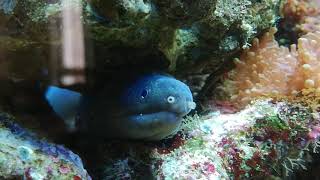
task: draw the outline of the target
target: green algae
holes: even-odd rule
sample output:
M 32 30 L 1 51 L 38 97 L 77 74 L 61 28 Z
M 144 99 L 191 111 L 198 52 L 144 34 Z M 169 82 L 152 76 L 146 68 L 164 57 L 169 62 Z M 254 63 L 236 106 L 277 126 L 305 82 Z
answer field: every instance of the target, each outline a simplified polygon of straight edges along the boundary
M 194 71 L 192 67 L 211 68 L 224 60 L 226 55 L 230 56 L 243 48 L 250 46 L 250 41 L 258 34 L 264 30 L 274 25 L 279 17 L 279 11 L 282 0 L 270 0 L 261 2 L 245 0 L 238 1 L 224 0 L 217 0 L 195 1 L 189 4 L 180 0 L 159 2 L 158 0 L 148 1 L 113 0 L 106 2 L 97 0 L 88 2 L 81 0 L 47 2 L 35 0 L 19 2 L 14 10 L 15 17 L 23 24 L 23 28 L 19 29 L 21 34 L 26 33 L 34 40 L 47 44 L 52 40 L 58 40 L 60 37 L 49 37 L 54 27 L 58 28 L 61 23 L 61 15 L 64 8 L 82 7 L 83 14 L 80 18 L 87 32 L 85 38 L 99 43 L 103 48 L 107 49 L 117 47 L 143 48 L 145 52 L 136 52 L 143 54 L 156 51 L 162 52 L 169 63 L 168 70 L 172 72 Z

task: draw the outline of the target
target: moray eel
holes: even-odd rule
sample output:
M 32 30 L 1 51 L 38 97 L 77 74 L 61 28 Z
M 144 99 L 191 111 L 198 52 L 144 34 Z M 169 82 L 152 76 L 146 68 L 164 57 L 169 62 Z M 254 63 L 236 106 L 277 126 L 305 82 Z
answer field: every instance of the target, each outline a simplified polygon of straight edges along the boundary
M 121 90 L 119 92 L 119 97 L 113 98 L 104 91 L 91 95 L 83 96 L 79 93 L 72 91 L 52 86 L 48 87 L 45 96 L 46 99 L 58 116 L 65 120 L 71 127 L 73 126 L 82 131 L 102 137 L 120 139 L 153 140 L 161 140 L 174 133 L 179 129 L 183 116 L 187 115 L 192 109 L 195 109 L 196 105 L 193 101 L 192 93 L 187 85 L 180 81 L 170 76 L 157 74 L 149 74 L 138 78 Z

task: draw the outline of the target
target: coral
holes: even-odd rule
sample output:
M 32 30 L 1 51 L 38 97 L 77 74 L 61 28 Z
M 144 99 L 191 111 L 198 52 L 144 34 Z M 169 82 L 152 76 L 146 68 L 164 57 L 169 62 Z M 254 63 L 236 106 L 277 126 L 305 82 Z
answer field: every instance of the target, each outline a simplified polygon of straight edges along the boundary
M 310 16 L 305 18 L 302 24 L 301 24 L 297 27 L 304 33 L 319 31 L 320 31 L 320 15 L 316 16 Z
M 309 33 L 299 38 L 297 48 L 296 45 L 291 45 L 290 49 L 279 45 L 277 41 L 275 41 L 274 36 L 277 29 L 273 28 L 259 39 L 253 39 L 253 46 L 248 50 L 242 53 L 239 59 L 235 59 L 236 67 L 234 71 L 230 73 L 231 79 L 229 90 L 232 91 L 231 99 L 236 101 L 241 105 L 246 105 L 253 97 L 266 96 L 291 95 L 296 94 L 303 89 L 314 88 L 316 89 L 320 87 L 320 80 L 318 76 L 320 63 L 319 64 L 320 32 Z
M 173 138 L 160 143 L 153 144 L 135 143 L 125 143 L 125 147 L 120 148 L 116 145 L 111 143 L 102 152 L 104 155 L 113 148 L 114 153 L 112 155 L 108 154 L 103 166 L 104 172 L 98 179 L 110 179 L 114 178 L 111 174 L 126 178 L 153 178 L 165 180 L 178 179 L 249 179 L 278 177 L 278 178 L 291 176 L 294 171 L 309 168 L 307 158 L 313 153 L 318 153 L 319 148 L 318 139 L 320 136 L 319 130 L 320 122 L 319 116 L 315 115 L 320 113 L 296 102 L 292 103 L 288 103 L 284 101 L 273 101 L 268 99 L 255 101 L 244 109 L 237 113 L 231 114 L 222 114 L 220 110 L 214 111 L 202 116 L 197 115 L 188 117 L 182 127 L 183 131 L 178 135 Z M 303 98 L 310 98 L 309 95 Z M 109 159 L 113 156 L 113 160 Z
M 284 19 L 280 26 L 287 32 L 280 32 L 284 36 L 280 38 L 285 38 L 286 33 L 292 33 L 289 38 L 288 42 L 295 41 L 299 33 L 303 35 L 296 43 L 298 45 L 293 45 L 289 48 L 281 47 L 274 37 L 275 29 L 272 29 L 259 39 L 254 39 L 251 48 L 243 53 L 240 58 L 235 60 L 236 66 L 236 70 L 230 74 L 232 81 L 225 81 L 224 88 L 232 92 L 234 96 L 230 97 L 242 104 L 246 104 L 252 97 L 276 95 L 288 95 L 295 94 L 300 91 L 307 88 L 318 88 L 319 84 L 316 70 L 319 65 L 318 59 L 319 37 L 318 29 L 319 31 L 319 2 L 312 0 L 287 0 L 283 6 L 282 11 Z M 280 39 L 281 45 L 284 39 Z
M 98 166 L 96 179 L 224 179 L 252 178 L 289 175 L 292 170 L 304 167 L 305 148 L 316 141 L 320 134 L 318 118 L 310 116 L 310 110 L 302 106 L 264 100 L 255 102 L 237 114 L 232 104 L 224 102 L 216 102 L 223 110 L 200 116 L 188 117 L 182 127 L 183 131 L 171 139 L 156 143 L 133 142 L 117 143 L 127 147 L 122 149 L 109 142 L 85 142 L 82 138 L 76 146 L 88 146 L 77 150 L 82 152 L 94 173 Z M 153 64 L 160 69 L 156 62 L 161 61 L 165 70 L 169 70 L 179 77 L 186 78 L 190 74 L 199 85 L 199 92 L 205 85 L 206 78 L 232 56 L 244 48 L 249 48 L 252 38 L 274 25 L 279 18 L 279 8 L 282 0 L 253 1 L 249 0 L 206 0 L 196 1 L 174 0 L 110 0 L 106 1 L 96 0 L 71 0 L 69 5 L 83 6 L 83 14 L 80 18 L 86 30 L 85 39 L 89 41 L 87 57 L 89 66 L 96 63 L 95 72 L 117 71 L 127 65 L 131 71 L 135 71 L 134 66 L 150 68 Z M 237 66 L 235 80 L 229 82 L 237 95 L 232 98 L 244 104 L 252 97 L 272 94 L 283 94 L 288 95 L 304 88 L 305 83 L 308 87 L 318 86 L 316 71 L 313 67 L 315 61 L 310 54 L 317 51 L 317 42 L 316 33 L 307 35 L 300 41 L 298 51 L 294 45 L 290 50 L 277 44 L 273 37 L 276 30 L 273 29 L 259 40 L 255 39 L 251 48 L 245 51 L 237 62 Z M 60 37 L 59 31 L 64 0 L 53 0 L 47 1 L 33 0 L 31 1 L 18 1 L 13 11 L 15 16 L 0 14 L 0 30 L 3 34 L 1 48 L 9 52 L 5 59 L 9 62 L 17 62 L 21 66 L 27 62 L 30 67 L 51 58 L 49 50 L 54 52 L 53 61 L 59 60 Z M 48 176 L 60 179 L 89 179 L 78 156 L 63 147 L 38 140 L 35 136 L 26 133 L 13 123 L 2 121 L 0 131 L 10 135 L 10 141 L 2 141 L 0 148 L 4 153 L 4 164 L 0 163 L 0 174 L 4 170 L 3 176 L 8 177 L 15 175 L 36 179 Z M 290 14 L 297 14 L 299 21 L 304 21 L 304 16 L 310 12 L 300 8 Z M 116 77 L 97 74 L 97 79 L 103 79 L 101 84 L 108 84 L 107 77 Z M 4 151 L 15 141 L 19 146 L 10 146 L 11 151 Z M 95 154 L 96 147 L 106 148 Z M 300 75 L 301 79 L 295 80 L 290 77 Z M 316 102 L 309 102 L 312 107 L 316 109 Z M 241 93 L 233 87 L 241 86 Z M 313 98 L 311 94 L 304 103 Z M 25 50 L 29 56 L 20 53 Z M 120 153 L 115 158 L 112 153 Z M 280 171 L 284 167 L 288 173 Z M 314 143 L 315 152 L 318 144 Z M 97 157 L 90 160 L 90 155 Z M 41 53 L 45 56 L 34 56 Z
M 289 24 L 289 27 L 282 27 L 288 30 L 286 31 L 294 31 L 299 34 L 305 34 L 309 32 L 313 32 L 318 31 L 320 30 L 319 24 L 320 10 L 319 12 L 320 5 L 319 1 L 315 0 L 288 0 L 283 6 L 282 10 L 282 14 L 284 18 L 283 22 L 280 26 L 288 26 Z
M 295 1 L 296 8 L 292 8 L 293 12 L 294 13 L 284 13 L 284 18 L 289 18 L 293 16 L 299 16 L 299 18 L 295 19 L 297 24 L 296 26 L 296 30 L 300 33 L 305 34 L 309 32 L 311 32 L 320 31 L 320 25 L 319 27 L 320 21 L 319 22 L 320 14 L 320 2 L 316 0 L 302 0 L 298 1 Z
M 317 8 L 317 7 L 314 6 L 315 1 L 313 0 L 287 0 L 283 6 L 282 11 L 284 18 L 290 18 L 290 19 L 299 23 L 299 22 L 303 21 L 306 16 L 312 16 L 318 13 Z
M 45 1 L 34 0 L 30 1 L 17 1 L 16 5 L 11 14 L 0 14 L 1 30 L 5 30 L 2 34 L 18 41 L 27 34 L 29 39 L 32 43 L 25 42 L 33 51 L 40 49 L 45 55 L 50 56 L 51 47 L 61 49 L 61 33 L 63 9 L 67 7 L 81 7 L 83 13 L 79 18 L 84 28 L 86 46 L 93 47 L 87 55 L 90 66 L 89 76 L 100 78 L 100 76 L 114 77 L 115 69 L 120 69 L 128 67 L 139 70 L 144 69 L 170 72 L 180 78 L 188 79 L 185 74 L 191 77 L 195 75 L 205 75 L 212 71 L 220 68 L 220 64 L 226 60 L 224 56 L 232 56 L 243 48 L 247 48 L 251 39 L 265 29 L 274 25 L 279 17 L 280 4 L 283 0 L 252 1 L 248 0 L 233 1 L 229 0 L 211 0 L 195 1 L 171 0 L 110 0 L 106 1 L 96 0 L 71 0 L 67 1 L 63 0 Z M 18 44 L 11 44 L 17 47 L 3 45 L 5 50 L 17 49 L 22 50 Z M 43 57 L 34 56 L 40 58 L 36 61 L 45 61 L 52 57 Z M 55 59 L 61 59 L 61 53 L 54 53 Z M 97 72 L 102 74 L 93 74 Z
M 298 90 L 306 88 L 316 88 L 320 93 L 320 78 L 319 73 L 320 63 L 319 58 L 320 60 L 320 32 L 317 32 L 313 33 L 309 33 L 301 37 L 298 41 L 298 54 L 299 54 L 298 58 L 300 62 L 300 66 L 298 68 L 298 73 L 294 79 L 293 82 L 298 85 Z M 299 79 L 302 78 L 302 82 L 300 79 L 300 85 L 299 83 Z
M 274 40 L 275 28 L 274 28 L 262 36 L 260 40 L 254 38 L 252 47 L 241 54 L 240 59 L 235 59 L 236 67 L 234 71 L 234 81 L 232 82 L 236 89 L 231 99 L 236 100 L 241 104 L 245 104 L 253 97 L 270 94 L 289 94 L 290 90 L 288 84 L 295 73 L 295 69 L 298 64 L 296 48 L 293 45 L 291 53 L 287 47 L 279 47 L 278 43 Z
M 289 176 L 294 169 L 307 168 L 305 158 L 308 153 L 308 148 L 312 149 L 314 143 L 318 140 L 309 138 L 309 132 L 316 128 L 319 123 L 319 119 L 314 119 L 309 110 L 309 109 L 298 104 L 288 104 L 281 102 L 277 102 L 273 104 L 267 101 L 257 101 L 240 112 L 235 114 L 212 114 L 206 117 L 201 117 L 201 120 L 198 119 L 199 124 L 186 131 L 188 138 L 184 144 L 169 153 L 157 153 L 156 157 L 161 159 L 161 165 L 158 171 L 158 175 L 166 179 L 170 178 L 175 179 L 183 178 L 184 179 L 192 178 L 205 179 L 229 179 L 227 178 L 237 179 L 266 177 L 282 177 Z
M 299 24 L 297 26 L 298 30 L 305 34 L 309 32 L 313 32 L 320 31 L 320 19 L 319 21 L 320 15 L 320 2 L 316 0 L 309 0 L 308 2 L 307 0 L 307 5 L 306 5 L 308 9 L 307 14 L 306 12 L 303 17 L 299 22 L 298 20 Z M 304 2 L 300 2 L 300 4 L 302 3 Z
M 13 118 L 1 112 L 0 117 L 0 152 L 0 177 L 10 179 L 20 177 L 26 179 L 68 179 L 91 179 L 84 168 L 81 160 L 78 155 L 75 154 L 62 146 L 49 143 L 43 140 L 38 140 L 36 136 L 25 130 L 15 123 Z

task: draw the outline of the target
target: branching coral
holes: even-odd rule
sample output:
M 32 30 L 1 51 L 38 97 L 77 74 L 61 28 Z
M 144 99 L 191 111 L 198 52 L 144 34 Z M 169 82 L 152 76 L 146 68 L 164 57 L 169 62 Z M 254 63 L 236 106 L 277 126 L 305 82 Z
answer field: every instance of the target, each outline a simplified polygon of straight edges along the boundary
M 241 105 L 245 104 L 255 97 L 261 96 L 280 95 L 288 95 L 295 94 L 304 89 L 314 88 L 320 92 L 320 76 L 319 72 L 320 64 L 320 32 L 310 33 L 301 37 L 298 41 L 298 49 L 295 44 L 289 48 L 280 46 L 274 38 L 274 35 L 277 29 L 273 28 L 259 39 L 254 39 L 252 47 L 241 55 L 239 59 L 235 59 L 236 67 L 231 76 L 233 87 L 236 89 L 231 98 Z

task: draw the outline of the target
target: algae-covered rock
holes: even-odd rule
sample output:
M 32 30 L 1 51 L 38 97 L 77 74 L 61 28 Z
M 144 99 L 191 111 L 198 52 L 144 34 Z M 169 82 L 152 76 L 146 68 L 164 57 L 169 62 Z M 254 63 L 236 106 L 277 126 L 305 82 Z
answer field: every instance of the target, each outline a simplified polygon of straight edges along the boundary
M 69 150 L 62 146 L 49 143 L 43 140 L 39 140 L 35 135 L 28 132 L 15 123 L 13 118 L 7 114 L 1 113 L 0 116 L 0 175 L 1 179 L 5 178 L 6 179 L 20 178 L 29 179 L 63 179 L 67 180 L 74 179 L 91 179 L 87 172 L 83 167 L 80 157 Z
M 93 36 L 98 37 L 97 40 L 103 41 L 106 45 L 110 46 L 110 42 L 115 41 L 123 46 L 137 47 L 150 46 L 143 51 L 159 51 L 165 55 L 165 59 L 170 63 L 169 69 L 173 71 L 195 71 L 191 67 L 203 65 L 203 61 L 207 61 L 207 65 L 215 62 L 214 66 L 218 66 L 223 60 L 225 56 L 231 54 L 240 49 L 248 47 L 251 39 L 263 30 L 274 25 L 278 17 L 279 8 L 281 1 L 272 1 L 254 2 L 246 0 L 236 1 L 221 0 L 217 1 L 211 0 L 189 2 L 180 0 L 170 1 L 146 1 L 114 0 L 107 3 L 100 1 L 93 1 L 91 2 L 97 11 L 110 22 L 103 28 L 96 29 L 102 24 L 91 25 L 93 32 Z M 112 36 L 120 33 L 122 36 Z
M 224 66 L 224 61 L 240 50 L 250 46 L 251 39 L 269 27 L 274 26 L 278 18 L 281 0 L 254 1 L 244 0 L 237 1 L 227 0 L 201 0 L 193 1 L 175 0 L 171 1 L 145 0 L 112 0 L 108 1 L 94 0 L 88 1 L 78 0 L 66 1 L 62 0 L 50 1 L 33 0 L 35 1 L 18 1 L 9 5 L 2 4 L 0 10 L 0 30 L 4 36 L 10 36 L 10 45 L 4 47 L 8 50 L 22 48 L 27 45 L 34 46 L 35 42 L 44 45 L 43 51 L 50 51 L 50 45 L 61 46 L 61 30 L 63 17 L 62 13 L 63 9 L 81 9 L 83 13 L 79 19 L 84 24 L 87 62 L 95 72 L 103 73 L 95 76 L 106 76 L 104 73 L 113 72 L 125 67 L 140 69 L 168 71 L 184 79 L 190 75 L 202 75 L 214 72 Z M 5 43 L 5 39 L 1 37 L 1 44 Z M 57 53 L 58 58 L 61 58 L 61 54 Z M 28 38 L 30 42 L 25 42 Z
M 313 111 L 309 106 L 294 102 L 289 102 L 285 100 L 274 102 L 270 99 L 261 99 L 254 102 L 239 112 L 232 112 L 228 104 L 221 104 L 217 111 L 212 111 L 205 115 L 197 115 L 188 117 L 182 127 L 182 132 L 170 139 L 158 143 L 116 142 L 97 145 L 98 149 L 96 156 L 102 157 L 99 153 L 105 155 L 100 161 L 95 176 L 99 179 L 114 179 L 118 177 L 132 179 L 159 179 L 163 180 L 182 179 L 275 179 L 289 179 L 295 177 L 297 172 L 312 168 L 309 163 L 317 160 L 312 158 L 319 153 L 319 112 Z

